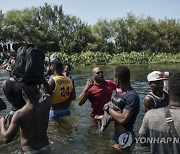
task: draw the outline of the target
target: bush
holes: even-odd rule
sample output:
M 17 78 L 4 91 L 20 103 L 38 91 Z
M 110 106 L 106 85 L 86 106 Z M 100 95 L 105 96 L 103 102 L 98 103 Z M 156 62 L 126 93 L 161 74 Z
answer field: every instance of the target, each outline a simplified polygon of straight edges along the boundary
M 145 52 L 136 52 L 132 51 L 131 53 L 124 52 L 111 55 L 109 53 L 103 52 L 98 52 L 86 51 L 88 52 L 76 53 L 71 55 L 64 53 L 59 53 L 61 52 L 56 53 L 61 61 L 64 63 L 69 63 L 75 65 L 105 65 L 110 64 L 108 65 L 127 64 L 142 64 L 167 63 L 180 63 L 180 53 L 176 54 L 164 53 L 151 53 L 147 51 Z

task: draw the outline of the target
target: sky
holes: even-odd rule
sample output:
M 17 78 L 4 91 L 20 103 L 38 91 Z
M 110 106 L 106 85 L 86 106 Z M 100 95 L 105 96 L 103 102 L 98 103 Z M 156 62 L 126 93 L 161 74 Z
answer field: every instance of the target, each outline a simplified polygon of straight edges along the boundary
M 180 19 L 180 0 L 0 0 L 0 9 L 4 13 L 5 13 L 10 10 L 14 9 L 23 10 L 21 9 L 31 8 L 32 6 L 39 7 L 37 6 L 42 6 L 46 3 L 53 6 L 54 5 L 62 5 L 63 7 L 64 14 L 67 14 L 75 16 L 81 19 L 82 21 L 87 23 L 91 25 L 95 24 L 100 19 L 114 20 L 114 19 L 126 17 L 128 12 L 129 13 L 133 13 L 136 17 L 145 17 L 150 16 L 157 20 L 160 19 L 165 19 L 165 17 L 172 19 Z

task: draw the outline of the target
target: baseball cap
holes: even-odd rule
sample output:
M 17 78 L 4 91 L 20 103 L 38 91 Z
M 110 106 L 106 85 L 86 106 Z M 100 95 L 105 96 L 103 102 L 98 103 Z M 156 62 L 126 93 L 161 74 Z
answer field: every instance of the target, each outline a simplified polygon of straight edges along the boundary
M 164 72 L 164 78 L 168 79 L 170 75 L 170 72 Z
M 59 59 L 56 54 L 52 54 L 50 57 L 50 63 L 54 62 L 58 62 L 59 60 Z
M 164 73 L 163 73 L 159 71 L 154 71 L 152 72 L 147 75 L 147 79 L 149 82 L 153 81 L 164 80 L 165 78 L 164 77 Z

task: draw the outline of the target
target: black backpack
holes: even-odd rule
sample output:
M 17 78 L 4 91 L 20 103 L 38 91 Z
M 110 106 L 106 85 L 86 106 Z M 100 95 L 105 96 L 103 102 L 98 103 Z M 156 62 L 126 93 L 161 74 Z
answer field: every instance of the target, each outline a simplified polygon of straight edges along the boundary
M 43 51 L 35 48 L 33 44 L 27 44 L 29 45 L 24 45 L 18 48 L 15 65 L 14 66 L 12 72 L 13 77 L 20 82 L 30 84 L 42 84 L 42 82 L 44 78 L 44 65 L 45 55 Z

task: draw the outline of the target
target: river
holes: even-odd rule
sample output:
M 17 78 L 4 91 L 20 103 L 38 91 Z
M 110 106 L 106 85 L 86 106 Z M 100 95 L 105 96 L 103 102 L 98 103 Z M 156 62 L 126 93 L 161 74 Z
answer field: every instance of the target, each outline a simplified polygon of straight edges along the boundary
M 102 154 L 117 153 L 112 148 L 114 142 L 112 141 L 114 129 L 114 122 L 111 122 L 107 129 L 101 134 L 97 132 L 90 117 L 90 104 L 88 101 L 82 106 L 77 106 L 77 101 L 73 101 L 71 105 L 71 115 L 67 117 L 63 117 L 60 122 L 54 125 L 50 124 L 48 128 L 48 136 L 50 141 L 51 151 L 52 154 L 98 154 Z M 141 124 L 144 114 L 144 110 L 142 102 L 144 97 L 150 90 L 146 77 L 148 73 L 154 70 L 167 71 L 173 72 L 180 71 L 180 64 L 171 64 L 169 65 L 165 64 L 163 65 L 127 65 L 130 69 L 131 73 L 131 82 L 133 87 L 139 94 L 141 102 L 141 109 L 134 126 L 135 133 L 137 134 Z M 82 90 L 86 82 L 86 79 L 91 76 L 91 70 L 94 66 L 76 66 L 73 72 L 76 83 L 76 96 L 78 97 Z M 0 153 L 20 153 L 20 140 L 18 139 L 11 143 L 6 145 L 2 143 L 1 138 L 0 139 Z M 130 151 L 125 151 L 122 153 L 134 153 L 132 154 L 148 153 L 149 148 L 145 147 L 135 144 Z M 102 66 L 104 73 L 105 79 L 109 79 L 113 80 L 114 70 L 115 66 Z M 2 87 L 0 87 L 0 97 L 5 101 L 7 105 L 7 109 L 0 112 L 0 117 L 6 115 L 10 109 L 10 105 L 7 101 L 2 91 Z M 0 84 L 1 86 L 3 81 L 8 77 L 8 72 L 0 70 Z

